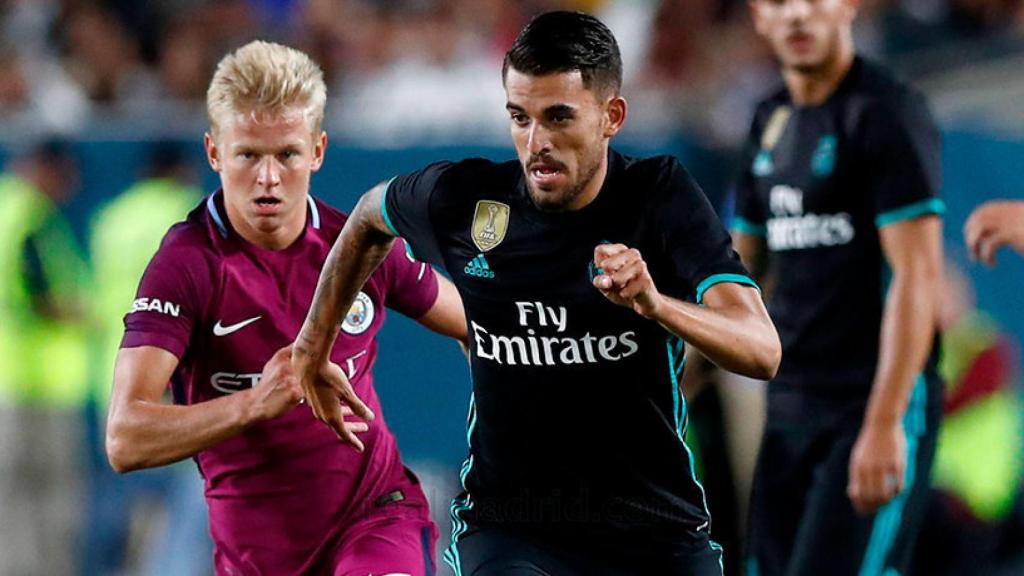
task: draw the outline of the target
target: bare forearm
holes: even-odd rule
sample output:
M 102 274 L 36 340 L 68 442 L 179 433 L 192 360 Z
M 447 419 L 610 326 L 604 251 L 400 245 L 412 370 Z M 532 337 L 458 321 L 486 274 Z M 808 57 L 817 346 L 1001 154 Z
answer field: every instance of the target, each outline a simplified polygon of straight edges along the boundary
M 780 348 L 776 332 L 766 313 L 762 316 L 750 312 L 746 307 L 738 306 L 711 309 L 661 295 L 662 304 L 652 318 L 668 330 L 696 348 L 710 360 L 721 368 L 754 378 L 767 379 L 773 377 L 778 367 Z
M 871 423 L 890 424 L 900 420 L 905 412 L 917 376 L 922 370 L 929 354 L 935 334 L 938 300 L 932 287 L 939 285 L 940 279 L 924 272 L 917 272 L 915 277 L 896 277 L 889 289 L 881 329 L 879 362 L 864 421 Z
M 247 395 L 252 392 L 248 391 L 189 406 L 169 405 L 143 400 L 130 400 L 111 413 L 108 424 L 106 441 L 108 456 L 113 467 L 119 472 L 162 466 L 191 457 L 240 433 L 258 419 L 248 408 Z
M 318 366 L 326 360 L 337 336 L 340 323 L 352 304 L 358 292 L 373 272 L 386 257 L 395 238 L 381 231 L 381 224 L 375 221 L 374 210 L 379 210 L 379 206 L 371 206 L 377 196 L 371 193 L 363 196 L 348 220 L 328 256 L 320 275 L 312 303 L 302 328 L 295 342 L 295 354 L 300 361 L 309 361 L 309 366 Z

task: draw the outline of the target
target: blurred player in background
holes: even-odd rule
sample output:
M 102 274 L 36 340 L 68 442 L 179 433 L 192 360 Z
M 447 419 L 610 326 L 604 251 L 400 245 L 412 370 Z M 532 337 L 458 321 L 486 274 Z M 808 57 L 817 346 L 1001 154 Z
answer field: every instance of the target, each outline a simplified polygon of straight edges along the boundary
M 503 74 L 512 137 L 520 160 L 498 163 L 482 160 L 438 163 L 378 186 L 363 196 L 326 263 L 309 316 L 295 347 L 294 362 L 318 416 L 342 433 L 345 398 L 316 380 L 337 333 L 337 323 L 373 270 L 385 260 L 397 235 L 408 239 L 414 253 L 449 270 L 464 301 L 472 329 L 471 358 L 473 385 L 468 434 L 470 454 L 462 470 L 463 492 L 452 505 L 453 542 L 445 556 L 458 574 L 722 575 L 722 551 L 710 538 L 709 514 L 684 441 L 688 413 L 679 390 L 686 341 L 728 370 L 769 378 L 778 366 L 779 341 L 758 292 L 731 247 L 729 237 L 699 187 L 673 157 L 633 159 L 608 148 L 626 119 L 626 102 L 620 94 L 622 67 L 616 39 L 600 21 L 581 13 L 553 12 L 537 16 L 520 34 L 505 59 Z
M 783 342 L 783 361 L 778 375 L 768 386 L 768 417 L 752 492 L 748 574 L 762 575 L 905 574 L 924 510 L 941 409 L 942 384 L 936 374 L 938 317 L 942 267 L 939 134 L 921 94 L 891 78 L 887 72 L 855 55 L 851 31 L 858 0 L 752 0 L 751 5 L 756 29 L 769 43 L 781 65 L 786 87 L 758 105 L 747 145 L 749 152 L 739 184 L 734 228 L 737 248 L 750 269 L 771 275 L 770 309 Z
M 990 266 L 995 264 L 996 252 L 1000 247 L 1009 246 L 1019 254 L 1024 255 L 1024 201 L 1004 201 L 987 201 L 972 212 L 965 225 L 964 231 L 965 241 L 972 257 Z
M 111 471 L 103 446 L 106 414 L 108 410 L 115 356 L 124 333 L 123 316 L 126 302 L 131 302 L 142 276 L 168 228 L 185 217 L 203 195 L 195 183 L 195 171 L 185 146 L 168 140 L 151 145 L 141 179 L 103 205 L 94 215 L 90 228 L 90 252 L 95 290 L 90 306 L 92 328 L 91 357 L 103 360 L 94 363 L 90 380 L 90 402 L 85 412 L 91 483 L 83 527 L 83 553 L 79 573 L 84 576 L 129 570 L 132 549 L 142 550 L 139 571 L 143 574 L 209 574 L 210 543 L 200 480 L 189 462 L 124 476 Z M 155 499 L 164 515 L 144 514 L 144 519 L 163 528 L 144 532 L 133 528 L 132 517 Z M 132 538 L 141 532 L 148 535 L 143 546 L 133 546 Z
M 30 149 L 16 156 L 0 179 L 0 356 L 4 365 L 0 373 L 0 574 L 73 574 L 81 488 L 81 408 L 86 399 L 88 359 L 84 306 L 88 293 L 88 273 L 82 251 L 73 234 L 66 209 L 79 187 L 79 160 L 67 143 L 56 139 L 32 145 Z
M 211 126 L 204 140 L 210 166 L 219 174 L 222 186 L 169 231 L 145 273 L 125 323 L 126 329 L 116 363 L 107 434 L 109 462 L 119 471 L 159 466 L 194 456 L 205 479 L 216 571 L 227 574 L 433 574 L 433 546 L 436 535 L 418 479 L 402 465 L 394 438 L 382 420 L 371 374 L 377 351 L 375 338 L 389 306 L 444 334 L 464 339 L 466 327 L 461 305 L 452 285 L 396 246 L 338 324 L 346 336 L 338 340 L 319 375 L 327 385 L 345 387 L 355 416 L 344 432 L 360 433 L 359 452 L 341 443 L 301 403 L 302 391 L 291 369 L 290 349 L 311 299 L 318 272 L 347 217 L 309 196 L 310 176 L 322 166 L 327 140 L 321 129 L 326 95 L 321 69 L 302 52 L 271 43 L 252 42 L 223 58 L 209 87 L 207 103 Z M 170 381 L 176 406 L 159 402 Z M 356 402 L 353 388 L 366 403 Z

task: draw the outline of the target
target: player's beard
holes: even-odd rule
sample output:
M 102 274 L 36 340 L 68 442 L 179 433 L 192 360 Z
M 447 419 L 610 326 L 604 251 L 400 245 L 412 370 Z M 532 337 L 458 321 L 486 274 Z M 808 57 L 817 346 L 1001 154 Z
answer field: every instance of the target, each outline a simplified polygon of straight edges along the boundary
M 549 193 L 540 192 L 535 189 L 526 172 L 527 190 L 534 205 L 540 210 L 546 212 L 563 212 L 569 210 L 568 206 L 579 196 L 595 177 L 601 166 L 601 157 L 600 152 L 585 163 L 580 163 L 580 177 L 562 193 L 557 195 Z

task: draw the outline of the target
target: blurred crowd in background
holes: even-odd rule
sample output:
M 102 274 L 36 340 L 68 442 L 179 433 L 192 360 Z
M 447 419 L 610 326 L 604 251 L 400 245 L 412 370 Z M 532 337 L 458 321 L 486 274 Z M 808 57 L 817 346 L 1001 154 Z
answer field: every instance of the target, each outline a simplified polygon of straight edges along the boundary
M 393 146 L 424 138 L 496 138 L 504 129 L 501 107 L 487 106 L 503 98 L 496 66 L 517 31 L 534 12 L 555 8 L 587 9 L 603 17 L 621 41 L 626 73 L 626 91 L 634 105 L 631 125 L 684 128 L 720 144 L 732 144 L 745 132 L 749 106 L 775 75 L 768 50 L 754 35 L 744 0 L 152 0 L 4 0 L 0 49 L 0 125 L 19 125 L 22 129 L 68 132 L 129 121 L 139 128 L 164 125 L 169 118 L 184 129 L 202 121 L 202 102 L 213 67 L 226 50 L 256 37 L 280 41 L 309 52 L 324 68 L 334 106 L 328 106 L 330 126 Z M 888 60 L 917 79 L 951 78 L 956 69 L 969 70 L 972 88 L 992 77 L 1006 83 L 1004 70 L 1024 48 L 1024 3 L 1020 0 L 862 0 L 856 31 L 860 51 Z M 1013 105 L 970 101 L 969 108 Z M 950 114 L 962 112 L 962 101 L 947 104 Z
M 568 8 L 592 11 L 611 26 L 622 48 L 630 117 L 623 140 L 638 154 L 678 153 L 728 219 L 728 185 L 754 102 L 777 84 L 777 72 L 767 49 L 755 35 L 743 0 L 0 0 L 0 388 L 0 576 L 43 574 L 203 574 L 212 564 L 200 478 L 192 463 L 120 476 L 110 470 L 102 448 L 103 422 L 123 315 L 131 305 L 138 278 L 167 227 L 181 218 L 216 181 L 203 164 L 200 142 L 206 128 L 205 91 L 216 63 L 226 52 L 254 38 L 275 40 L 305 50 L 324 67 L 329 87 L 326 127 L 337 150 L 314 181 L 314 191 L 344 210 L 375 181 L 433 160 L 479 153 L 511 158 L 500 70 L 502 55 L 524 23 L 542 9 Z M 999 278 L 966 270 L 958 230 L 970 208 L 988 196 L 1024 191 L 1024 0 L 862 0 L 855 40 L 861 52 L 886 62 L 926 92 L 946 134 L 947 250 L 951 257 L 945 312 L 946 417 L 934 474 L 935 498 L 917 575 L 1024 574 L 1024 413 L 1018 364 L 1024 314 L 1012 305 L 1024 280 L 1024 267 L 1007 254 Z M 469 385 L 463 357 L 400 324 L 394 340 L 405 346 L 401 363 L 390 362 L 386 329 L 377 373 L 391 426 L 428 490 L 442 533 L 465 443 L 462 429 Z M 687 384 L 694 417 L 690 437 L 715 515 L 715 538 L 727 545 L 727 575 L 740 575 L 742 521 L 763 406 L 760 385 L 718 374 L 694 374 Z

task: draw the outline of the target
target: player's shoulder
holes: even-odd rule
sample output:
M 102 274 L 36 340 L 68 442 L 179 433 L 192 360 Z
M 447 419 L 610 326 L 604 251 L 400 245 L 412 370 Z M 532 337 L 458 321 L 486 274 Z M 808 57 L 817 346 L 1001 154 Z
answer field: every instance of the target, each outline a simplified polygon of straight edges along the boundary
M 676 156 L 670 155 L 658 155 L 639 158 L 617 154 L 612 157 L 612 162 L 621 162 L 626 185 L 648 190 L 652 193 L 678 193 L 681 186 L 688 188 L 694 185 L 693 177 Z
M 517 161 L 496 162 L 485 158 L 469 158 L 464 160 L 443 162 L 435 164 L 443 173 L 443 181 L 450 188 L 460 191 L 466 190 L 473 191 L 489 188 L 500 188 L 508 184 L 517 182 L 521 174 L 521 168 Z
M 612 162 L 621 162 L 621 167 L 617 172 L 621 175 L 616 186 L 619 190 L 620 208 L 622 203 L 637 205 L 646 216 L 661 220 L 667 213 L 677 214 L 679 209 L 687 210 L 702 198 L 703 193 L 692 175 L 676 157 L 671 155 L 661 155 L 638 158 L 621 155 L 613 155 Z
M 866 124 L 880 124 L 884 126 L 897 126 L 924 122 L 931 123 L 931 117 L 926 98 L 922 92 L 890 70 L 870 60 L 858 57 L 851 72 L 855 75 L 847 101 L 847 108 L 854 125 L 862 127 Z
M 210 216 L 205 200 L 191 210 L 184 220 L 173 224 L 165 234 L 154 257 L 154 261 L 162 266 L 168 266 L 186 269 L 195 269 L 200 262 L 212 262 L 216 257 L 216 250 L 211 235 Z
M 792 108 L 792 103 L 788 91 L 784 85 L 780 83 L 773 86 L 767 94 L 758 101 L 754 107 L 751 123 L 755 132 L 759 132 L 764 129 L 772 115 L 782 108 Z
M 333 239 L 337 237 L 349 217 L 348 213 L 335 207 L 318 197 L 310 195 L 309 209 L 310 211 L 308 218 L 314 229 L 318 229 L 333 242 Z

